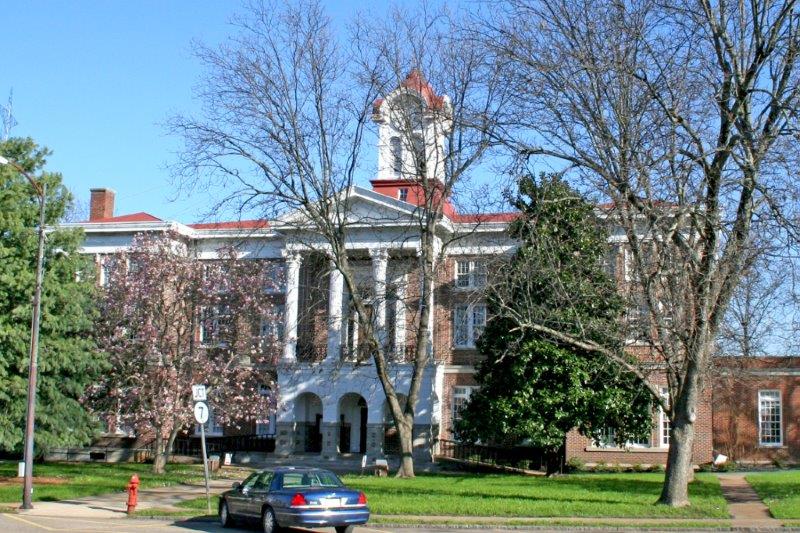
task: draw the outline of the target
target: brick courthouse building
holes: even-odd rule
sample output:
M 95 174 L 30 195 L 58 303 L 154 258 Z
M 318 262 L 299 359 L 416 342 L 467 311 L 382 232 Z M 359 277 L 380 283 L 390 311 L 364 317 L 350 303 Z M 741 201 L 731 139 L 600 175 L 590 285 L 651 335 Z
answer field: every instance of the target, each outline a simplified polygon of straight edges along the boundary
M 236 245 L 244 258 L 268 262 L 283 283 L 276 296 L 283 320 L 261 326 L 275 328 L 283 342 L 282 358 L 274 370 L 278 385 L 278 409 L 244 432 L 274 436 L 277 455 L 308 453 L 335 459 L 339 454 L 360 453 L 378 457 L 393 451 L 391 420 L 372 362 L 356 364 L 354 359 L 360 348 L 357 325 L 340 272 L 331 269 L 326 256 L 309 245 L 285 219 L 191 224 L 167 221 L 143 212 L 119 216 L 114 215 L 114 192 L 108 189 L 91 189 L 90 221 L 74 224 L 86 232 L 83 252 L 95 256 L 102 285 L 107 259 L 130 246 L 135 233 L 174 231 L 184 237 L 201 260 L 214 260 L 219 247 Z M 407 389 L 412 369 L 406 358 L 413 348 L 419 281 L 415 259 L 420 239 L 414 235 L 416 198 L 413 180 L 401 178 L 408 157 L 391 122 L 382 117 L 384 102 L 415 97 L 424 106 L 448 106 L 448 99 L 437 95 L 418 72 L 412 72 L 396 91 L 376 103 L 376 120 L 379 124 L 378 173 L 370 188 L 355 187 L 350 191 L 351 209 L 370 221 L 352 226 L 349 250 L 359 283 L 375 300 L 372 310 L 376 324 L 384 331 L 392 358 L 391 371 L 399 391 Z M 415 418 L 415 456 L 428 461 L 441 439 L 453 439 L 453 425 L 475 388 L 475 366 L 481 359 L 474 346 L 486 320 L 486 306 L 482 295 L 492 260 L 506 258 L 516 247 L 504 232 L 514 213 L 472 216 L 448 208 L 440 228 L 443 238 L 460 233 L 467 235 L 446 248 L 446 258 L 440 269 L 434 295 L 431 363 L 426 368 Z M 715 450 L 736 460 L 800 462 L 800 358 L 765 358 L 743 364 L 735 358 L 717 358 L 722 370 L 705 393 L 697 414 L 694 459 L 697 464 L 711 462 Z M 617 443 L 611 435 L 595 443 L 573 431 L 566 440 L 566 455 L 591 463 L 664 464 L 669 444 L 668 420 L 656 411 L 652 435 L 641 442 Z M 612 230 L 614 276 L 625 279 L 626 257 L 623 233 Z M 207 430 L 214 436 L 231 431 L 212 422 Z

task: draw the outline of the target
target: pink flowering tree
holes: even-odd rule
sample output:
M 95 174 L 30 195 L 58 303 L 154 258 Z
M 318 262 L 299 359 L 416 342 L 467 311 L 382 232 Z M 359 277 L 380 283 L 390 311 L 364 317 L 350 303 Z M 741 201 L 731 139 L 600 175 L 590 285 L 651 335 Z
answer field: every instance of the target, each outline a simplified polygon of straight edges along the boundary
M 115 255 L 109 269 L 100 327 L 100 343 L 108 356 L 112 368 L 91 395 L 96 408 L 116 416 L 117 424 L 135 428 L 140 435 L 153 435 L 155 453 L 154 472 L 163 472 L 176 438 L 181 432 L 194 426 L 191 388 L 192 384 L 205 384 L 217 423 L 227 426 L 237 426 L 265 418 L 275 407 L 274 367 L 278 350 L 281 317 L 276 312 L 273 289 L 281 282 L 269 276 L 273 269 L 264 261 L 238 259 L 234 250 L 221 249 L 216 260 L 199 260 L 183 238 L 175 233 L 137 235 L 129 251 Z

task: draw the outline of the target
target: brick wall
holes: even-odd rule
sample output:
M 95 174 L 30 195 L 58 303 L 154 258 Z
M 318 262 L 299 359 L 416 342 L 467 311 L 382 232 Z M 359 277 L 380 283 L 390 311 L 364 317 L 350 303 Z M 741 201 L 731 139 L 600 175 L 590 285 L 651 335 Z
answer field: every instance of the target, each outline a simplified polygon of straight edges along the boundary
M 728 456 L 735 461 L 759 463 L 783 462 L 788 463 L 800 463 L 800 357 L 765 357 L 754 359 L 730 358 L 718 358 L 719 370 L 713 386 L 713 429 L 715 450 Z M 781 396 L 783 441 L 781 446 L 763 446 L 759 445 L 758 402 L 758 390 L 778 390 Z
M 567 435 L 566 450 L 567 460 L 573 457 L 578 458 L 587 463 L 604 462 L 608 464 L 643 465 L 666 464 L 668 448 L 661 445 L 661 418 L 659 410 L 655 410 L 653 417 L 653 426 L 650 440 L 651 446 L 647 448 L 638 447 L 620 448 L 601 448 L 594 446 L 590 439 L 580 435 L 575 429 Z M 693 447 L 693 460 L 695 464 L 709 463 L 713 460 L 712 445 L 712 392 L 711 387 L 706 387 L 698 404 L 697 416 L 695 424 L 695 435 Z M 661 376 L 651 376 L 651 381 L 658 386 L 666 385 L 665 376 Z

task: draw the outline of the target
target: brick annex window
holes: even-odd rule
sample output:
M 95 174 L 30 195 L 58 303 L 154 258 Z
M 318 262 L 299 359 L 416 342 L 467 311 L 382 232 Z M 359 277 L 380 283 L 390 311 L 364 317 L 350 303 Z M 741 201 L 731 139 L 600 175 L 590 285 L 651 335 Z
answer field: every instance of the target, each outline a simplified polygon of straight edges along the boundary
M 456 347 L 474 347 L 476 341 L 482 333 L 486 323 L 486 304 L 460 304 L 455 306 L 453 316 L 453 329 L 454 335 L 453 342 Z
M 782 446 L 782 414 L 781 395 L 779 390 L 761 390 L 758 392 L 759 432 L 759 446 Z
M 487 281 L 487 270 L 485 262 L 473 260 L 458 260 L 456 267 L 456 288 L 480 288 L 485 286 Z
M 479 388 L 476 386 L 457 386 L 453 388 L 451 415 L 452 425 L 453 429 L 457 421 L 461 419 L 461 412 L 466 405 L 474 391 Z
M 662 408 L 659 408 L 659 445 L 666 448 L 669 447 L 670 441 L 670 421 L 667 415 Z M 661 395 L 668 404 L 669 401 L 669 394 L 667 388 L 661 388 Z
M 594 442 L 595 446 L 601 448 L 621 448 L 625 447 L 636 448 L 647 448 L 651 447 L 651 442 L 649 437 L 630 441 L 620 444 L 617 443 L 615 430 L 611 428 L 606 428 L 602 430 L 600 438 Z
M 402 201 L 407 202 L 408 196 L 408 188 L 403 187 L 399 189 L 398 197 L 400 201 Z

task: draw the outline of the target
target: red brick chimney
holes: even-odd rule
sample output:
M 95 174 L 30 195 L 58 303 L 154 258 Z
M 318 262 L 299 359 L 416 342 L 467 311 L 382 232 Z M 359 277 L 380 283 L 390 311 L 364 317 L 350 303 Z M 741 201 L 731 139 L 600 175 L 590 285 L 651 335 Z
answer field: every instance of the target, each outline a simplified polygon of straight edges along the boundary
M 113 190 L 105 188 L 94 188 L 90 190 L 91 194 L 90 201 L 90 213 L 89 222 L 110 218 L 114 216 L 114 205 L 115 193 Z

